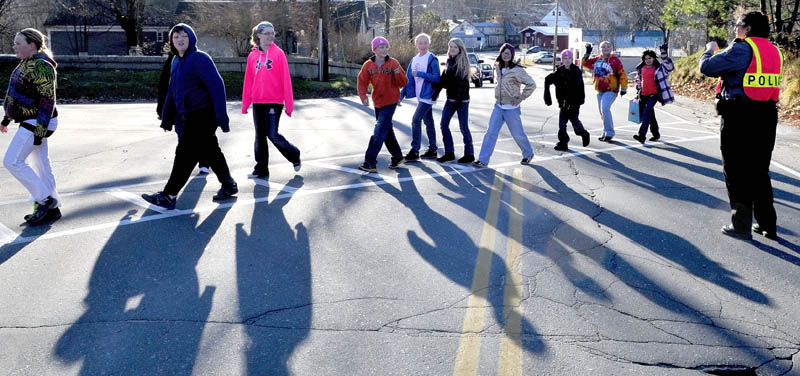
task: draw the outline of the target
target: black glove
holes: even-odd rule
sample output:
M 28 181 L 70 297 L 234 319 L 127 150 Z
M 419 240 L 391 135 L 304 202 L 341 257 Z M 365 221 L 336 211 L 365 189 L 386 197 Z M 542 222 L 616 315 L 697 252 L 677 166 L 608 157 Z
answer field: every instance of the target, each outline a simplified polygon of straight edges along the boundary
M 591 55 L 592 49 L 592 45 L 589 43 L 588 42 L 585 46 L 585 51 L 586 49 L 585 56 L 587 56 L 587 57 Z
M 662 53 L 666 53 L 668 50 L 668 45 L 666 42 L 659 46 L 660 50 Z
M 1 125 L 5 127 L 6 127 L 10 124 L 11 120 L 11 119 L 6 116 L 4 116 L 2 122 L 0 122 L 0 126 Z
M 551 106 L 552 105 L 552 101 L 551 96 L 549 90 L 545 90 L 544 93 L 544 101 L 547 106 Z
M 620 96 L 625 96 L 627 92 L 627 90 L 625 89 L 621 89 L 620 94 Z
M 172 124 L 162 122 L 160 126 L 166 132 L 167 132 L 171 131 L 173 127 Z

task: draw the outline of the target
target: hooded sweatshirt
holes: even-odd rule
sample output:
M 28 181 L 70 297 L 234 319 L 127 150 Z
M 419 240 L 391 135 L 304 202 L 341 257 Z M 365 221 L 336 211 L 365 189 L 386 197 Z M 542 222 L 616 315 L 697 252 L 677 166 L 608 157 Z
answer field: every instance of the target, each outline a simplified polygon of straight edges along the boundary
M 284 104 L 286 114 L 291 117 L 293 110 L 293 94 L 291 78 L 287 60 L 285 54 L 276 44 L 272 43 L 266 52 L 255 46 L 248 56 L 242 98 L 242 113 L 246 114 L 251 103 L 261 103 Z
M 215 123 L 225 132 L 229 132 L 229 122 L 226 105 L 226 93 L 224 83 L 210 55 L 196 48 L 197 39 L 193 29 L 186 24 L 180 23 L 173 27 L 169 34 L 170 49 L 175 56 L 172 61 L 170 82 L 162 114 L 162 128 L 169 129 L 174 123 L 179 127 L 183 126 L 184 114 L 212 107 L 215 113 Z M 172 34 L 181 28 L 189 35 L 189 47 L 181 58 L 172 41 Z

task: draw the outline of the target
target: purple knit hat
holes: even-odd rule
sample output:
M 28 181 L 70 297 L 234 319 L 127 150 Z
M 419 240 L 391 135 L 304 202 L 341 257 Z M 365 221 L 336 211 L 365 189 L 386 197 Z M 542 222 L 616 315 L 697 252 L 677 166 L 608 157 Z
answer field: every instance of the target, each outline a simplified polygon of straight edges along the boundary
M 499 55 L 502 54 L 503 50 L 505 49 L 509 49 L 511 53 L 511 61 L 514 61 L 515 55 L 515 47 L 512 45 L 508 43 L 504 43 L 500 48 L 499 53 Z
M 566 49 L 562 51 L 560 55 L 562 60 L 563 61 L 566 57 L 573 58 L 574 55 L 573 54 L 569 49 Z
M 372 49 L 373 51 L 377 49 L 381 44 L 385 44 L 389 47 L 389 42 L 386 38 L 382 37 L 379 36 L 374 38 L 371 43 L 372 45 Z

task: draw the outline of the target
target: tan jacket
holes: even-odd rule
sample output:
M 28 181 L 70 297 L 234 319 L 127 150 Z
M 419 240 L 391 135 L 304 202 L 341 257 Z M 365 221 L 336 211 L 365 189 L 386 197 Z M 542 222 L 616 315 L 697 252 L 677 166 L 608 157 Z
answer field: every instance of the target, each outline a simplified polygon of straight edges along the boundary
M 520 66 L 516 66 L 508 71 L 503 75 L 498 75 L 498 80 L 495 89 L 495 97 L 497 104 L 504 105 L 518 105 L 532 94 L 536 88 L 536 84 L 532 77 L 527 74 L 524 68 Z M 497 72 L 501 72 L 498 64 L 496 67 Z M 524 85 L 524 87 L 521 93 L 519 89 Z

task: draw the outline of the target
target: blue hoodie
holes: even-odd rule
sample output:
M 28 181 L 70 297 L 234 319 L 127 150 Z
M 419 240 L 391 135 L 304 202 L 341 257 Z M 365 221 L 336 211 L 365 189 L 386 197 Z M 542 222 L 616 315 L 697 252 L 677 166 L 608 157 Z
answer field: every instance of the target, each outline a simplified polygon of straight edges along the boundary
M 432 100 L 435 91 L 432 84 L 440 82 L 440 71 L 439 62 L 435 55 L 429 54 L 428 64 L 426 72 L 417 71 L 417 77 L 425 79 L 420 93 L 420 98 Z M 412 74 L 410 63 L 406 73 L 407 74 L 408 82 L 406 86 L 402 89 L 400 99 L 407 98 L 412 98 L 416 97 L 415 78 Z
M 197 39 L 193 29 L 185 24 L 179 23 L 170 30 L 169 37 L 170 50 L 175 54 L 171 67 L 171 73 L 168 91 L 162 114 L 162 128 L 169 129 L 174 123 L 178 128 L 183 127 L 184 114 L 210 107 L 214 108 L 216 124 L 225 132 L 229 132 L 229 119 L 227 114 L 226 93 L 224 83 L 210 55 L 196 48 Z M 179 30 L 185 31 L 189 37 L 189 46 L 183 57 L 179 57 L 178 52 L 172 41 L 172 34 Z

